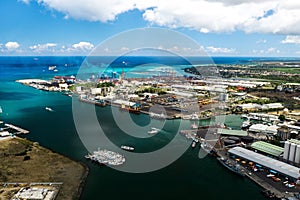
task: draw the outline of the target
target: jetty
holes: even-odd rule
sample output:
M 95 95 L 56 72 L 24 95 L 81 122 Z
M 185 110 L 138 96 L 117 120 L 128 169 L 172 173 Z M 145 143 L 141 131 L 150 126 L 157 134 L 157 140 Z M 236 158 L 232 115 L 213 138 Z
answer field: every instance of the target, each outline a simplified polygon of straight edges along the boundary
M 5 123 L 4 125 L 8 128 L 12 129 L 18 132 L 14 133 L 16 134 L 28 134 L 29 132 L 29 131 L 24 129 L 11 124 Z

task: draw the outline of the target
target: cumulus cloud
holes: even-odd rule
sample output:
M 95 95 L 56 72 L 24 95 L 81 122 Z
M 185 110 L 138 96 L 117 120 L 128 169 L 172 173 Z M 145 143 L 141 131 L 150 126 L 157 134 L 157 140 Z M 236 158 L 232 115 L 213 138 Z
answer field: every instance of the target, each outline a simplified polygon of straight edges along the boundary
M 76 50 L 89 51 L 92 50 L 94 47 L 94 45 L 88 42 L 80 42 L 75 44 L 73 44 L 72 47 L 75 51 Z
M 29 49 L 34 53 L 46 55 L 66 55 L 81 54 L 85 54 L 94 48 L 94 45 L 88 42 L 81 42 L 70 45 L 65 45 L 53 43 L 37 44 L 35 44 L 31 46 L 29 46 Z
M 99 21 L 103 22 L 115 20 L 116 16 L 125 12 L 135 9 L 141 9 L 149 7 L 149 2 L 145 1 L 144 0 L 140 2 L 137 0 L 78 0 L 60 0 L 62 1 L 54 0 L 36 0 L 41 4 L 48 7 L 59 11 L 65 14 L 65 19 L 70 17 L 78 19 L 83 19 L 91 21 Z
M 103 22 L 112 21 L 116 19 L 118 15 L 136 9 L 140 10 L 143 14 L 143 18 L 147 21 L 152 24 L 174 28 L 182 27 L 194 29 L 204 33 L 215 32 L 231 32 L 237 30 L 241 30 L 249 33 L 253 32 L 287 34 L 295 34 L 300 33 L 300 0 L 206 0 L 172 0 L 172 2 L 165 0 L 75 0 L 35 0 L 50 9 L 54 9 L 65 14 L 66 18 L 72 17 L 72 18 Z
M 7 42 L 5 45 L 5 46 L 8 51 L 12 51 L 18 49 L 20 46 L 18 42 Z
M 280 53 L 280 50 L 276 49 L 278 48 L 271 47 L 267 49 L 266 52 L 267 53 Z
M 58 45 L 54 43 L 48 43 L 44 44 L 39 44 L 28 47 L 33 51 L 37 53 L 55 52 L 57 50 L 54 48 Z
M 287 35 L 285 39 L 281 41 L 281 43 L 286 44 L 300 44 L 300 36 L 291 35 Z
M 120 51 L 125 52 L 129 51 L 130 49 L 127 47 L 122 47 L 120 50 Z
M 236 49 L 231 48 L 227 48 L 217 47 L 210 46 L 206 47 L 206 50 L 210 53 L 225 53 L 223 54 L 235 53 L 236 51 Z

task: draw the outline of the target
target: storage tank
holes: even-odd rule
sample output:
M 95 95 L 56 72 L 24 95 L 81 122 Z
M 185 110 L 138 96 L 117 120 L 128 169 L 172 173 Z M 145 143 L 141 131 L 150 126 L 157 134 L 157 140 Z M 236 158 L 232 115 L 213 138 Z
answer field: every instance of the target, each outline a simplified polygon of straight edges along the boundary
M 247 143 L 245 144 L 252 143 L 254 140 L 254 138 L 250 136 L 244 136 L 241 138 L 242 142 Z
M 293 143 L 290 145 L 289 159 L 288 157 L 288 159 L 289 161 L 294 162 L 295 158 L 296 147 L 297 145 Z
M 295 160 L 294 162 L 298 164 L 300 163 L 300 145 L 297 145 L 296 147 Z
M 225 147 L 226 146 L 235 144 L 237 143 L 233 140 L 225 139 L 224 142 Z
M 229 140 L 232 140 L 238 143 L 239 141 L 240 143 L 240 138 L 233 136 L 228 137 Z
M 288 160 L 290 148 L 291 143 L 287 141 L 286 140 L 284 147 L 284 151 L 283 158 L 284 160 Z

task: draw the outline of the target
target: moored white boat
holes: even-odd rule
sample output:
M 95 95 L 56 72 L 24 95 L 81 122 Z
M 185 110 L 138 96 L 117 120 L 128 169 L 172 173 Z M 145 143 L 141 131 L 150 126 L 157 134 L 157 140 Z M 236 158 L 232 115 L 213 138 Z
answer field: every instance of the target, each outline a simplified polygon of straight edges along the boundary
M 161 130 L 153 127 L 152 126 L 151 130 L 148 131 L 148 134 L 156 134 Z
M 123 145 L 122 144 L 121 149 L 128 151 L 134 151 L 134 147 L 129 146 L 125 145 Z

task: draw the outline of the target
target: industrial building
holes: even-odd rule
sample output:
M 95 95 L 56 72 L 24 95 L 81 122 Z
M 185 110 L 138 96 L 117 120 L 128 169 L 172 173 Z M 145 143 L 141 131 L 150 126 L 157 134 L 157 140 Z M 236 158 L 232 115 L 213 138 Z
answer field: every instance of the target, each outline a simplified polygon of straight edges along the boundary
M 243 137 L 241 136 L 246 136 L 248 135 L 247 131 L 239 130 L 232 130 L 228 129 L 218 128 L 217 130 L 217 134 L 221 135 L 232 136 L 238 136 Z
M 300 141 L 298 140 L 293 139 L 286 141 L 284 145 L 284 150 L 283 159 L 286 161 L 297 164 L 300 164 Z
M 277 134 L 277 130 L 279 127 L 275 125 L 267 126 L 269 125 L 259 124 L 254 124 L 249 127 L 249 132 L 258 133 L 266 135 L 270 135 L 272 136 Z
M 251 148 L 263 153 L 269 155 L 276 157 L 278 157 L 284 152 L 284 148 L 278 146 L 262 141 L 259 141 L 255 142 L 251 144 Z
M 235 147 L 228 150 L 229 154 L 233 155 L 246 160 L 249 161 L 253 162 L 262 166 L 268 169 L 287 177 L 291 178 L 296 181 L 300 176 L 300 168 L 291 165 L 286 163 L 269 157 L 252 151 L 241 147 Z

